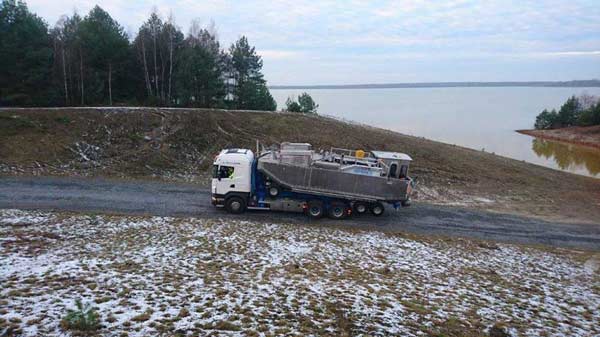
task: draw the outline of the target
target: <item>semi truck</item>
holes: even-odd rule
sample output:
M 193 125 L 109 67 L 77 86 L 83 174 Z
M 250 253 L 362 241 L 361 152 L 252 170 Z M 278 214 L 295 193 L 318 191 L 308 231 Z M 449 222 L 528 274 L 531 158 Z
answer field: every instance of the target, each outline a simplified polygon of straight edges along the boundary
M 309 143 L 286 143 L 259 151 L 258 144 L 256 154 L 249 149 L 230 148 L 222 150 L 215 158 L 213 165 L 211 187 L 211 201 L 214 206 L 224 208 L 231 213 L 242 213 L 247 210 L 264 210 L 302 212 L 313 218 L 329 217 L 335 219 L 342 219 L 355 214 L 363 214 L 369 212 L 375 216 L 382 216 L 386 203 L 396 209 L 410 205 L 410 198 L 415 182 L 408 174 L 411 157 L 404 153 L 384 151 L 369 151 L 332 148 L 326 151 L 314 151 Z

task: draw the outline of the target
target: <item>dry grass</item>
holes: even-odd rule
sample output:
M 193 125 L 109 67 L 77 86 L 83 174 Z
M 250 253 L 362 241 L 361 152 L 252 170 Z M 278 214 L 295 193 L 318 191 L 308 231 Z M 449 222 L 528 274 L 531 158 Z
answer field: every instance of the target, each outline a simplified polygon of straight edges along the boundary
M 60 334 L 59 322 L 77 297 L 96 307 L 103 325 L 98 334 L 141 336 L 162 334 L 171 335 L 267 336 L 290 335 L 350 336 L 358 335 L 449 336 L 487 336 L 495 324 L 503 329 L 526 336 L 553 335 L 583 336 L 599 334 L 600 274 L 591 262 L 591 253 L 562 250 L 558 252 L 465 240 L 446 240 L 312 227 L 230 221 L 149 217 L 93 216 L 0 210 L 0 309 L 0 328 L 11 328 L 27 336 Z M 42 240 L 20 240 L 31 235 Z M 30 245 L 43 246 L 40 250 L 29 249 Z
M 327 118 L 294 114 L 190 109 L 172 110 L 146 108 L 137 110 L 27 109 L 0 109 L 0 173 L 12 174 L 59 175 L 88 175 L 118 177 L 152 178 L 207 183 L 208 169 L 216 152 L 225 147 L 254 148 L 257 139 L 266 144 L 288 141 L 310 142 L 317 148 L 339 147 L 401 151 L 408 153 L 415 159 L 411 174 L 418 176 L 421 181 L 415 198 L 431 202 L 459 205 L 573 221 L 587 221 L 596 223 L 600 217 L 600 180 L 573 175 L 494 155 L 375 128 L 345 123 Z

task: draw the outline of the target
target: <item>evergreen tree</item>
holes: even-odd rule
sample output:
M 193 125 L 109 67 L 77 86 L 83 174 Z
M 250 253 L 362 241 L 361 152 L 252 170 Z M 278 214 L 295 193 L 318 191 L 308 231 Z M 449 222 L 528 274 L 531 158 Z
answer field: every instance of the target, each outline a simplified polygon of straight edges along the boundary
M 301 112 L 306 113 L 314 113 L 316 114 L 318 106 L 312 98 L 308 93 L 305 92 L 298 96 L 298 103 L 300 107 Z
M 204 107 L 212 107 L 221 106 L 225 95 L 225 85 L 223 79 L 223 70 L 220 64 L 221 60 L 221 53 L 218 41 L 215 36 L 205 29 L 197 29 L 193 28 L 184 42 L 184 46 L 181 51 L 177 61 L 178 69 L 176 76 L 178 101 L 185 106 Z
M 263 83 L 252 81 L 246 81 L 239 85 L 239 83 L 236 91 L 238 96 L 237 101 L 237 108 L 240 109 L 254 110 L 275 111 L 277 107 L 276 103 L 265 84 Z
M 234 107 L 239 109 L 260 110 L 268 110 L 272 111 L 276 109 L 276 104 L 267 87 L 261 71 L 263 64 L 261 57 L 256 53 L 255 48 L 250 46 L 246 37 L 244 35 L 230 47 L 229 52 L 231 59 L 231 69 L 230 76 L 234 79 L 233 102 Z
M 116 21 L 111 18 L 109 14 L 98 6 L 95 6 L 81 23 L 81 37 L 83 48 L 89 68 L 89 86 L 86 94 L 90 99 L 90 103 L 104 103 L 113 104 L 113 89 L 117 89 L 116 96 L 122 99 L 125 99 L 118 90 L 127 86 L 126 78 L 119 78 L 120 81 L 116 82 L 114 76 L 115 73 L 122 73 L 126 64 L 129 53 L 129 43 L 126 35 L 123 29 Z
M 52 105 L 56 103 L 56 98 L 50 90 L 51 86 L 51 72 L 53 60 L 52 44 L 46 24 L 42 19 L 30 12 L 23 1 L 4 0 L 0 5 L 0 105 Z
M 558 116 L 557 112 L 555 110 L 549 111 L 545 109 L 536 117 L 535 126 L 534 124 L 535 129 L 548 129 L 553 128 L 557 124 Z
M 580 110 L 580 106 L 578 100 L 575 96 L 572 96 L 562 105 L 558 113 L 558 124 L 562 127 L 574 126 L 579 118 Z
M 276 110 L 276 104 L 267 87 L 262 72 L 262 59 L 244 36 L 235 42 L 227 52 L 220 48 L 214 25 L 202 30 L 196 20 L 192 25 L 189 36 L 185 38 L 171 17 L 165 22 L 154 12 L 142 26 L 132 44 L 123 29 L 106 11 L 96 6 L 83 18 L 76 14 L 61 17 L 50 32 L 43 20 L 29 12 L 24 2 L 19 0 L 0 0 L 0 105 L 89 105 L 139 101 L 160 105 L 175 105 L 205 107 L 225 107 L 260 110 Z M 305 110 L 311 111 L 317 108 L 314 102 L 307 101 Z
M 286 101 L 286 111 L 291 112 L 301 112 L 301 107 L 299 103 L 294 100 L 290 97 L 288 97 Z
M 600 125 L 600 101 L 592 105 L 581 113 L 578 123 L 578 125 L 585 126 Z

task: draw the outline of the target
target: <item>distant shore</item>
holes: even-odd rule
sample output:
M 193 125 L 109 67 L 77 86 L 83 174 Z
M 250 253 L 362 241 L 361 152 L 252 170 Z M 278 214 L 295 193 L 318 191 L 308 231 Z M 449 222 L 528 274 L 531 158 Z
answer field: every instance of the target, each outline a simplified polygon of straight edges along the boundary
M 391 83 L 369 84 L 347 84 L 337 85 L 333 84 L 315 85 L 270 85 L 269 89 L 357 89 L 375 89 L 398 88 L 432 88 L 455 87 L 600 87 L 600 80 L 592 79 L 594 80 L 551 81 L 516 81 L 494 82 L 428 82 L 406 83 Z
M 600 149 L 600 125 L 595 126 L 583 127 L 572 127 L 547 130 L 515 130 L 519 133 L 539 138 L 559 141 Z

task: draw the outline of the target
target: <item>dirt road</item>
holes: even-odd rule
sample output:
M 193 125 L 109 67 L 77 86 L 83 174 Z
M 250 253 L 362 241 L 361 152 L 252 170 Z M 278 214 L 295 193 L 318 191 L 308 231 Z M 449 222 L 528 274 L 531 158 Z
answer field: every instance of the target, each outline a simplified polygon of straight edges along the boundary
M 187 184 L 146 181 L 128 181 L 80 178 L 36 177 L 0 177 L 0 208 L 9 208 L 55 210 L 63 210 L 81 212 L 121 213 L 147 215 L 208 217 L 247 219 L 255 221 L 278 222 L 286 222 L 298 224 L 306 224 L 312 222 L 301 214 L 287 213 L 251 212 L 238 216 L 230 215 L 224 211 L 213 208 L 210 204 L 210 193 L 204 188 Z M 600 251 L 600 223 L 596 225 L 549 222 L 538 219 L 459 208 L 417 203 L 410 207 L 397 210 L 387 209 L 385 215 L 379 218 L 367 215 L 342 221 L 336 221 L 325 219 L 318 220 L 318 224 L 326 226 L 340 226 L 359 229 L 474 238 L 513 243 L 538 244 Z

